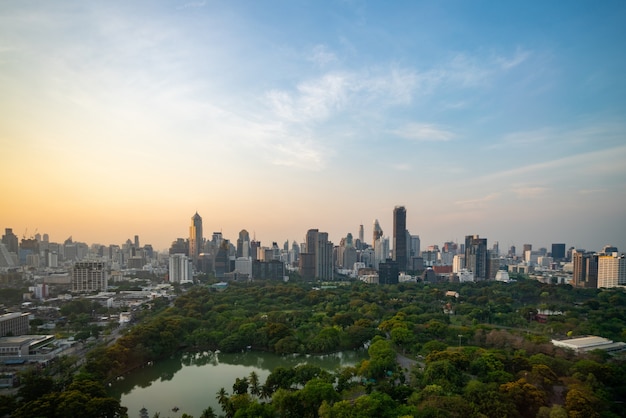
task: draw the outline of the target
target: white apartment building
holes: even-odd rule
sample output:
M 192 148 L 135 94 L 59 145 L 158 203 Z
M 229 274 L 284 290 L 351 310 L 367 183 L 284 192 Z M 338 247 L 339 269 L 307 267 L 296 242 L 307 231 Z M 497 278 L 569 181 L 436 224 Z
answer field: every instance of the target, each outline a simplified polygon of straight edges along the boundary
M 626 256 L 623 254 L 613 253 L 608 255 L 600 255 L 598 258 L 598 288 L 608 288 L 620 286 L 626 286 Z

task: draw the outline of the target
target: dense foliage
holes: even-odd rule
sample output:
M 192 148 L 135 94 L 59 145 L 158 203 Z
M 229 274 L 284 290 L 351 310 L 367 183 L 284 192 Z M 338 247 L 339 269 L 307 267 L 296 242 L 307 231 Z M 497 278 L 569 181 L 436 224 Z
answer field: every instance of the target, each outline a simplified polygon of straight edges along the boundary
M 374 286 L 357 283 L 329 288 L 314 288 L 309 284 L 233 283 L 222 293 L 200 285 L 185 291 L 172 303 L 157 298 L 142 314 L 144 318 L 110 346 L 97 348 L 90 353 L 83 372 L 89 379 L 106 382 L 135 368 L 182 350 L 219 350 L 226 352 L 253 350 L 281 353 L 324 353 L 368 346 L 369 359 L 354 367 L 330 373 L 310 368 L 276 369 L 263 384 L 251 375 L 236 380 L 231 395 L 225 390 L 217 396 L 227 417 L 269 416 L 326 417 L 412 416 L 427 417 L 496 417 L 623 416 L 621 407 L 626 391 L 624 358 L 610 358 L 602 353 L 578 355 L 554 348 L 549 339 L 575 335 L 594 334 L 620 341 L 626 339 L 626 293 L 622 290 L 587 290 L 523 280 L 512 283 L 487 282 L 463 284 L 402 284 L 394 286 Z M 551 311 L 543 322 L 536 321 L 538 311 Z

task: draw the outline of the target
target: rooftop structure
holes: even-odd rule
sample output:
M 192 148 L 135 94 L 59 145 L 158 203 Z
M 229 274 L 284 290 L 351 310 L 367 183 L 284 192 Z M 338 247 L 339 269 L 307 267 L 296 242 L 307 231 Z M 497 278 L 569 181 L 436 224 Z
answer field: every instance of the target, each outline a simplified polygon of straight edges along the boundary
M 613 342 L 613 341 L 602 337 L 594 336 L 583 337 L 564 340 L 551 340 L 552 344 L 559 347 L 570 349 L 578 353 L 586 352 L 598 349 L 610 352 L 617 352 L 626 350 L 626 343 L 620 342 Z

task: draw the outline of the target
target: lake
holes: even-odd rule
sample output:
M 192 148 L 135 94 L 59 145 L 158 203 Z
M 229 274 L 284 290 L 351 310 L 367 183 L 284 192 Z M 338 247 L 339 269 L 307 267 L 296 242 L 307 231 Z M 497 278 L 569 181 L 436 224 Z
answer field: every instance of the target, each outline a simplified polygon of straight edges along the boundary
M 249 352 L 232 354 L 206 352 L 193 354 L 181 354 L 135 371 L 114 383 L 110 389 L 111 395 L 121 400 L 121 405 L 127 407 L 129 417 L 138 417 L 141 408 L 147 408 L 150 418 L 158 411 L 161 418 L 172 417 L 180 417 L 184 413 L 198 418 L 205 409 L 210 406 L 218 416 L 223 413 L 216 399 L 217 392 L 223 387 L 227 393 L 232 394 L 232 386 L 237 378 L 248 377 L 253 370 L 258 375 L 260 384 L 264 383 L 268 375 L 277 367 L 292 367 L 304 363 L 314 365 L 329 371 L 334 371 L 340 367 L 353 365 L 368 357 L 366 349 L 318 356 L 282 356 L 270 353 Z M 178 411 L 172 411 L 173 407 L 179 407 Z

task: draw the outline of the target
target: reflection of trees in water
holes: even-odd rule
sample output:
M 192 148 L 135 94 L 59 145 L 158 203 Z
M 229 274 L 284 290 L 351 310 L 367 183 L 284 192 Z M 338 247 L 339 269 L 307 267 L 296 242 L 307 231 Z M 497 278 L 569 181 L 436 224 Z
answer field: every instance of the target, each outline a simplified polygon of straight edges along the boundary
M 203 351 L 205 352 L 189 353 L 183 353 L 181 361 L 185 366 L 202 366 L 209 365 L 217 366 L 219 362 L 215 353 L 210 351 Z
M 181 355 L 177 355 L 160 361 L 151 365 L 146 365 L 139 369 L 135 370 L 128 375 L 112 384 L 111 391 L 114 396 L 124 395 L 130 393 L 136 387 L 145 388 L 150 386 L 155 381 L 159 379 L 164 380 L 171 380 L 176 373 L 183 368 L 183 364 L 181 361 Z
M 268 353 L 250 352 L 231 354 L 222 354 L 216 355 L 218 362 L 231 365 L 239 365 L 247 367 L 254 367 L 271 372 L 278 367 L 293 367 L 303 364 L 308 364 L 316 366 L 326 370 L 333 371 L 345 365 L 352 365 L 367 357 L 367 352 L 363 350 L 349 351 L 323 355 L 284 355 L 282 356 Z
M 278 367 L 293 367 L 303 364 L 309 364 L 330 371 L 335 371 L 340 367 L 348 364 L 352 365 L 367 357 L 367 352 L 363 350 L 356 350 L 324 355 L 278 355 L 270 353 L 256 352 L 232 353 L 216 353 L 209 351 L 180 353 L 171 357 L 133 371 L 122 380 L 114 382 L 110 391 L 113 397 L 119 397 L 129 394 L 135 387 L 146 388 L 152 385 L 156 380 L 167 381 L 172 380 L 177 372 L 186 367 L 218 366 L 220 364 L 250 367 L 271 372 Z M 228 381 L 228 386 L 233 383 Z

